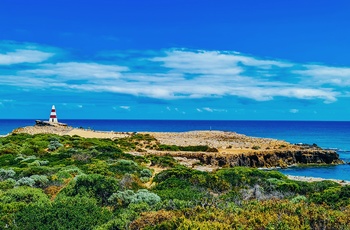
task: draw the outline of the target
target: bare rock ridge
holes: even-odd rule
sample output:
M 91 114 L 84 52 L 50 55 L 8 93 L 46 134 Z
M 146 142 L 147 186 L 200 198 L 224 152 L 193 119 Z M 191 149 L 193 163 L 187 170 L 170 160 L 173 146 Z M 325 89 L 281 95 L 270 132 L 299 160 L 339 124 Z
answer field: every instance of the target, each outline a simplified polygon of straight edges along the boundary
M 150 154 L 159 155 L 169 155 L 174 157 L 180 161 L 184 165 L 195 168 L 199 168 L 203 166 L 220 167 L 246 166 L 251 167 L 286 167 L 297 164 L 340 164 L 345 163 L 339 157 L 336 151 L 321 149 L 315 144 L 311 145 L 301 144 L 291 144 L 285 141 L 267 138 L 263 138 L 251 137 L 233 132 L 213 131 L 191 131 L 189 132 L 141 132 L 139 134 L 152 136 L 150 140 L 137 142 L 137 151 L 130 150 L 130 153 L 144 155 Z M 30 134 L 49 133 L 60 135 L 76 135 L 88 138 L 109 138 L 111 139 L 132 137 L 136 133 L 114 132 L 106 132 L 74 128 L 70 127 L 35 125 L 16 129 L 12 133 L 26 133 Z M 156 145 L 177 146 L 187 147 L 190 146 L 208 146 L 208 151 L 188 151 L 184 150 L 180 151 L 171 151 L 160 148 L 149 148 Z
M 282 168 L 298 164 L 341 164 L 344 162 L 339 159 L 339 155 L 335 151 L 331 150 L 279 150 L 277 151 L 259 151 L 247 153 L 235 154 L 218 153 L 196 152 L 162 152 L 161 155 L 170 155 L 179 158 L 194 159 L 198 159 L 200 162 L 194 162 L 193 166 L 199 163 L 205 165 L 209 165 L 219 167 L 232 167 L 236 166 L 259 167 L 265 168 L 276 167 L 282 167 Z
M 174 133 L 149 133 L 162 143 L 170 145 L 186 146 L 187 145 L 208 145 L 209 147 L 216 148 L 217 152 L 169 152 L 157 153 L 164 155 L 168 154 L 177 157 L 191 159 L 198 159 L 197 164 L 209 165 L 219 167 L 227 166 L 231 167 L 236 166 L 261 167 L 286 167 L 297 164 L 340 164 L 345 163 L 339 157 L 336 151 L 322 149 L 315 144 L 311 145 L 303 144 L 291 144 L 285 141 L 267 138 L 257 138 L 231 132 L 211 131 L 192 131 L 194 132 Z

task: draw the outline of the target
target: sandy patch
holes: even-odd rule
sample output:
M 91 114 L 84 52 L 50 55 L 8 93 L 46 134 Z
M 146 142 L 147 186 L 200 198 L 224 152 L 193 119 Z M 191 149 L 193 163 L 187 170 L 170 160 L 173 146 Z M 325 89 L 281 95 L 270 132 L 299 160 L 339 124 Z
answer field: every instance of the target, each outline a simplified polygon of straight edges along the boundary
M 115 132 L 106 132 L 89 130 L 79 129 L 74 129 L 68 132 L 67 131 L 67 135 L 74 136 L 72 135 L 77 135 L 81 137 L 88 138 L 97 138 L 106 139 L 123 138 L 129 136 L 128 134 L 119 133 Z
M 19 128 L 13 131 L 13 133 L 27 133 L 32 135 L 37 134 L 46 134 L 67 135 L 71 136 L 75 135 L 86 138 L 94 138 L 109 139 L 122 138 L 127 137 L 131 135 L 130 133 L 124 133 L 101 131 L 97 131 L 86 129 L 75 128 L 71 127 L 53 126 L 26 126 L 28 127 Z
M 308 182 L 312 182 L 323 181 L 327 180 L 332 181 L 338 183 L 342 185 L 350 185 L 350 181 L 340 180 L 333 179 L 329 179 L 314 177 L 299 176 L 285 175 L 289 178 L 288 179 L 292 180 Z

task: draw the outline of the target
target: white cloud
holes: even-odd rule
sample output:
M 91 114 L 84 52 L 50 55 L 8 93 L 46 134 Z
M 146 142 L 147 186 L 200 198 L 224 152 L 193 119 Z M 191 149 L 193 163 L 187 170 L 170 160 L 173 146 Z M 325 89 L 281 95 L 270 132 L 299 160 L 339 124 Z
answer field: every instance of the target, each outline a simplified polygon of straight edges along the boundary
M 196 109 L 198 112 L 202 112 L 202 110 L 198 108 Z
M 299 112 L 299 110 L 297 109 L 290 109 L 289 112 L 294 114 Z
M 334 80 L 334 84 L 350 84 L 350 69 L 311 65 L 304 65 L 277 60 L 261 59 L 235 52 L 173 50 L 169 50 L 164 53 L 154 53 L 152 58 L 148 59 L 148 62 L 135 60 L 129 65 L 105 64 L 94 62 L 68 62 L 36 64 L 29 69 L 14 71 L 10 74 L 0 76 L 0 85 L 6 85 L 17 86 L 23 88 L 52 88 L 64 90 L 95 92 L 108 92 L 168 100 L 173 99 L 217 98 L 230 96 L 250 99 L 258 101 L 265 101 L 272 100 L 278 97 L 302 99 L 307 100 L 323 100 L 326 104 L 336 101 L 338 97 L 346 94 L 337 88 L 329 87 L 330 82 Z M 218 112 L 226 111 L 207 107 L 197 109 L 197 111 Z M 138 65 L 138 71 L 132 70 L 134 65 Z M 333 74 L 331 79 L 326 78 L 329 74 Z M 158 66 L 150 68 L 147 65 Z
M 47 64 L 43 64 L 39 65 L 40 68 L 22 71 L 21 74 L 30 74 L 42 76 L 55 76 L 72 79 L 83 79 L 98 78 L 102 79 L 109 78 L 118 78 L 121 76 L 121 72 L 129 70 L 128 68 L 123 66 L 111 65 L 106 65 L 95 63 L 66 62 L 66 63 Z
M 346 67 L 334 67 L 319 65 L 304 65 L 306 69 L 293 71 L 298 74 L 312 77 L 311 81 L 315 84 L 328 84 L 340 86 L 350 86 L 350 68 Z
M 202 110 L 209 112 L 213 112 L 213 109 L 212 109 L 208 107 L 201 108 L 204 109 Z
M 233 76 L 237 76 L 245 71 L 244 65 L 263 69 L 268 69 L 272 67 L 288 67 L 292 66 L 290 63 L 271 60 L 264 60 L 258 59 L 248 56 L 241 55 L 236 52 L 230 52 L 208 51 L 200 50 L 196 51 L 176 50 L 166 51 L 166 56 L 152 58 L 149 60 L 156 62 L 162 62 L 164 66 L 173 70 L 171 71 L 192 74 L 198 74 L 220 76 L 220 75 Z
M 119 106 L 119 108 L 126 110 L 130 110 L 130 106 Z
M 164 67 L 170 68 L 176 71 L 179 71 L 183 73 L 202 74 L 240 74 L 243 70 L 242 68 L 236 65 L 237 61 L 231 60 L 224 55 L 222 55 L 216 52 L 190 52 L 184 51 L 174 50 L 170 52 L 166 52 L 166 56 L 162 57 L 156 57 L 149 60 L 157 62 L 162 62 Z
M 329 89 L 318 89 L 306 88 L 295 86 L 289 87 L 258 87 L 244 88 L 240 91 L 238 90 L 231 95 L 233 95 L 253 99 L 259 101 L 266 101 L 271 100 L 276 97 L 282 97 L 302 99 L 310 100 L 311 99 L 322 99 L 326 103 L 330 103 L 336 101 L 336 97 L 338 94 Z
M 50 53 L 37 50 L 23 49 L 17 49 L 12 52 L 0 53 L 0 65 L 10 65 L 24 63 L 37 63 L 42 62 L 46 60 L 54 55 L 54 53 Z
M 201 111 L 200 112 L 202 111 L 213 112 L 227 112 L 227 110 L 225 109 L 218 109 L 206 107 L 205 107 L 201 109 L 197 109 L 197 111 Z

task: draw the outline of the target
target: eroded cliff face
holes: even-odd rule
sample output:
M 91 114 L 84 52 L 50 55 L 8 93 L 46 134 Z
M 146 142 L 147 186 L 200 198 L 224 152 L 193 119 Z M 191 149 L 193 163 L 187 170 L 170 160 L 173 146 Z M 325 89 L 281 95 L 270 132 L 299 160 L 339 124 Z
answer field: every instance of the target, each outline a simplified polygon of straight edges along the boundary
M 285 141 L 272 139 L 251 137 L 231 132 L 212 131 L 192 131 L 194 132 L 174 133 L 149 133 L 153 136 L 162 144 L 185 146 L 188 145 L 207 145 L 217 150 L 217 152 L 210 152 L 158 151 L 146 151 L 151 154 L 170 155 L 174 157 L 178 157 L 185 164 L 189 166 L 197 158 L 197 162 L 194 164 L 199 164 L 218 167 L 232 167 L 237 166 L 260 167 L 286 167 L 297 164 L 340 164 L 345 163 L 339 157 L 336 151 L 332 150 L 325 150 L 320 148 L 315 144 L 310 145 L 306 144 L 292 144 Z
M 253 152 L 250 153 L 238 154 L 233 155 L 229 154 L 220 154 L 213 155 L 203 154 L 198 157 L 201 163 L 209 165 L 213 165 L 221 167 L 224 166 L 231 166 L 229 167 L 237 166 L 260 167 L 287 167 L 296 164 L 340 164 L 344 162 L 339 159 L 339 155 L 335 151 L 327 150 L 310 150 L 290 151 L 286 150 L 284 151 Z
M 218 167 L 232 167 L 236 166 L 259 167 L 267 168 L 274 167 L 281 167 L 283 168 L 297 164 L 342 164 L 344 163 L 339 157 L 336 151 L 318 149 L 320 150 L 289 150 L 267 151 L 258 151 L 246 152 L 239 154 L 237 153 L 233 154 L 216 152 L 218 153 L 200 152 L 172 152 L 164 151 L 155 153 L 161 155 L 170 155 L 174 157 L 181 158 L 182 162 L 192 162 L 192 166 L 200 164 Z M 198 161 L 192 161 L 196 159 Z

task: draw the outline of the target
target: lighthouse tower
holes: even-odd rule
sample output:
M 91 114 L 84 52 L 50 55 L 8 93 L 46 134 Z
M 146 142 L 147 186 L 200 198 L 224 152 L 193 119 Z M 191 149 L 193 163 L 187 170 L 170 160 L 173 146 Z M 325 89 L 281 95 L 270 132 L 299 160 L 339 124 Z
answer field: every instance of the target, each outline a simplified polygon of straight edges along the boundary
M 55 106 L 53 104 L 51 111 L 49 121 L 51 123 L 58 123 L 58 119 L 57 118 Z

